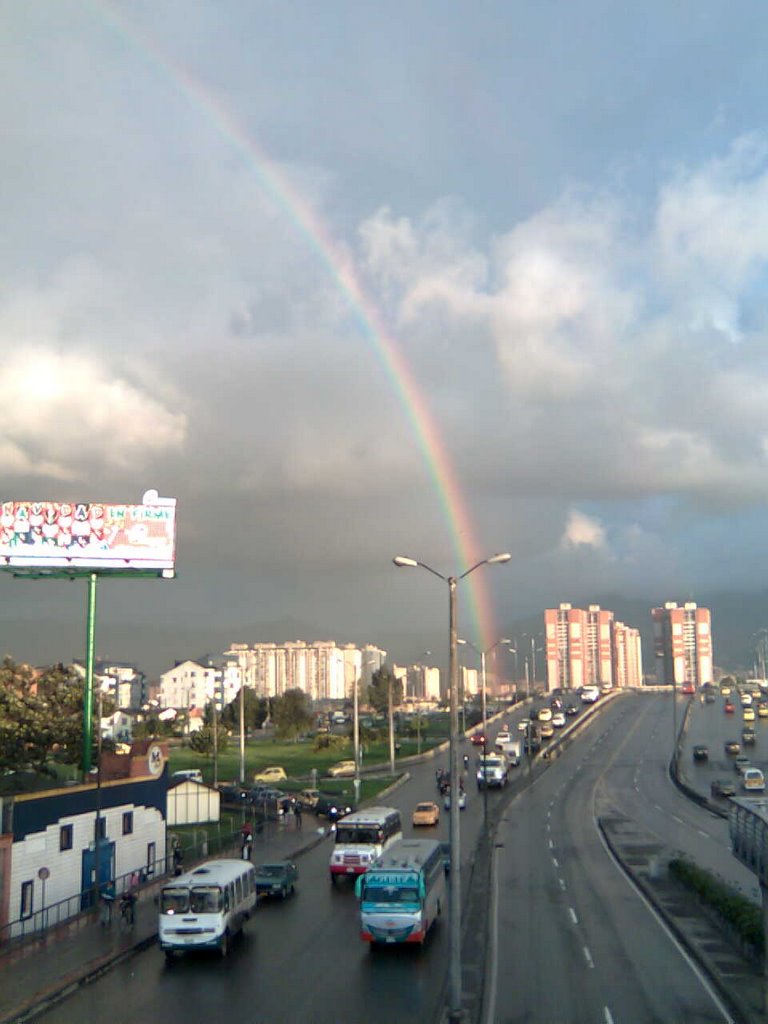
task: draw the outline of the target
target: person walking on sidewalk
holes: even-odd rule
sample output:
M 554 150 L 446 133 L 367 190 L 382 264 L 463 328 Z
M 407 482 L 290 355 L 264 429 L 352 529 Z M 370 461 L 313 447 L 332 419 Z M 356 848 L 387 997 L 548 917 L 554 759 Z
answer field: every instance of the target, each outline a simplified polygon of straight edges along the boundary
M 295 826 L 297 830 L 302 830 L 302 806 L 301 801 L 297 800 L 294 805 L 294 812 Z

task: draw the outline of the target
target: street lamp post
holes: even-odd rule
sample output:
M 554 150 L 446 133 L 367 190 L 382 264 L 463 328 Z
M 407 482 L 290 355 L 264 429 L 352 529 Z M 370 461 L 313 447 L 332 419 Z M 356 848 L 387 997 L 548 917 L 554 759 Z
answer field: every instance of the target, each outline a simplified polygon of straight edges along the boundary
M 481 703 L 483 746 L 483 756 L 487 756 L 487 694 L 486 671 L 486 655 L 502 644 L 507 645 L 513 642 L 507 638 L 501 638 L 484 650 L 480 650 L 476 645 L 469 641 L 459 638 L 456 643 L 470 647 L 480 656 L 481 674 Z M 487 831 L 487 786 L 484 786 L 484 830 Z
M 450 736 L 449 771 L 451 797 L 450 804 L 450 936 L 449 991 L 448 1022 L 459 1022 L 462 1018 L 461 935 L 460 834 L 459 801 L 458 696 L 457 622 L 456 595 L 457 583 L 482 565 L 506 563 L 512 558 L 509 552 L 495 555 L 478 562 L 459 576 L 446 576 L 424 563 L 406 556 L 396 556 L 393 560 L 397 567 L 422 568 L 447 583 L 449 591 L 449 666 Z

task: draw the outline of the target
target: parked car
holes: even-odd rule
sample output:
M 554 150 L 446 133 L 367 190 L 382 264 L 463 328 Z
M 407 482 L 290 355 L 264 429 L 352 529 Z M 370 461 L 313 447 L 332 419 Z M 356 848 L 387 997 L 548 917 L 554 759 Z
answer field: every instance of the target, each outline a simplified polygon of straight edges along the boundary
M 709 750 L 707 746 L 702 744 L 698 744 L 693 747 L 692 753 L 694 761 L 704 761 L 708 760 L 709 754 Z
M 298 795 L 297 801 L 303 809 L 315 810 L 321 794 L 319 790 L 315 789 L 303 789 Z
M 259 783 L 272 783 L 287 780 L 287 775 L 285 769 L 280 766 L 268 766 L 253 774 L 253 781 Z
M 439 822 L 440 814 L 440 810 L 437 804 L 433 802 L 420 802 L 415 806 L 412 816 L 412 822 L 413 826 L 436 826 Z
M 298 878 L 298 870 L 295 863 L 287 860 L 277 862 L 260 864 L 255 866 L 256 878 L 256 888 L 257 896 L 280 896 L 283 900 L 295 892 L 295 884 Z
M 740 745 L 737 741 L 729 740 L 724 742 L 724 752 L 728 755 L 738 755 L 740 752 Z
M 730 780 L 715 779 L 711 783 L 710 789 L 711 795 L 715 797 L 722 796 L 729 797 L 735 795 L 736 790 L 734 782 Z
M 327 771 L 327 775 L 331 777 L 343 777 L 354 776 L 356 767 L 354 760 L 343 760 L 330 767 Z

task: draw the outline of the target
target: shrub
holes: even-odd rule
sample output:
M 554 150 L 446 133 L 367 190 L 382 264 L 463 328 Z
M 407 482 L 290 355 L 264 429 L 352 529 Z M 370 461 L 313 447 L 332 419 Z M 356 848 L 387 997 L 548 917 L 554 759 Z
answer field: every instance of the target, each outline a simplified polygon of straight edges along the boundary
M 705 903 L 718 913 L 727 923 L 731 925 L 742 940 L 754 947 L 758 953 L 763 953 L 765 942 L 761 909 L 713 874 L 683 858 L 674 858 L 669 865 L 670 874 L 695 893 Z

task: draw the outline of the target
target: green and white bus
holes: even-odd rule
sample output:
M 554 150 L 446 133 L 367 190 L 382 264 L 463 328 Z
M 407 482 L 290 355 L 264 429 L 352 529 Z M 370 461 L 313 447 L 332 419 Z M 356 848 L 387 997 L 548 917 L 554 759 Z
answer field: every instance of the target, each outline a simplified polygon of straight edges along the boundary
M 445 863 L 440 843 L 434 840 L 414 839 L 402 839 L 391 846 L 356 882 L 356 893 L 360 902 L 361 922 L 361 939 L 372 944 L 417 943 L 423 944 L 431 927 L 440 916 L 446 903 Z

